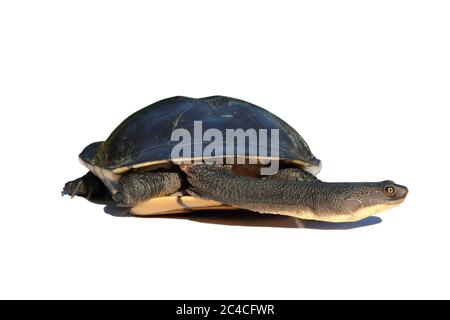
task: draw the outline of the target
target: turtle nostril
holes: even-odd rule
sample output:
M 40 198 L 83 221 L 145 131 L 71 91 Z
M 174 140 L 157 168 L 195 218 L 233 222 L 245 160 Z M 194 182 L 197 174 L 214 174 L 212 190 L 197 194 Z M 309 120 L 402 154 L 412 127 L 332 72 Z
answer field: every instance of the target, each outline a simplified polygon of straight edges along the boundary
M 399 191 L 398 192 L 399 198 L 405 198 L 407 195 L 409 191 L 407 187 L 403 186 L 399 186 L 398 189 Z

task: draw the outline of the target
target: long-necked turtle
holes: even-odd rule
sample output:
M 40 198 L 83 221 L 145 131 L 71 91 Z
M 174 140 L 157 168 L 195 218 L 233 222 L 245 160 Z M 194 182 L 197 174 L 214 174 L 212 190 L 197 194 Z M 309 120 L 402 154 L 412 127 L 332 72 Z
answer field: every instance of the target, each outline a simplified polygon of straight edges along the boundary
M 143 215 L 177 213 L 200 209 L 229 209 L 240 208 L 263 213 L 279 214 L 307 219 L 337 222 L 356 221 L 399 204 L 404 200 L 408 192 L 407 188 L 391 181 L 373 182 L 329 183 L 318 180 L 315 176 L 320 170 L 321 162 L 311 152 L 306 142 L 290 125 L 271 113 L 257 106 L 241 100 L 220 96 L 197 99 L 182 97 L 174 97 L 159 101 L 131 115 L 114 130 L 106 141 L 91 143 L 79 155 L 81 162 L 90 170 L 85 176 L 65 184 L 63 194 L 87 197 L 109 194 L 119 206 L 129 207 L 132 214 Z M 279 150 L 275 160 L 279 160 L 279 171 L 270 177 L 259 174 L 266 160 L 273 159 L 272 154 L 258 155 L 256 163 L 250 164 L 250 149 L 255 150 L 249 139 L 245 139 L 245 150 L 237 150 L 238 144 L 232 146 L 236 160 L 244 160 L 233 164 L 206 164 L 174 161 L 172 156 L 173 148 L 180 142 L 172 139 L 173 130 L 183 129 L 187 132 L 195 131 L 195 121 L 201 121 L 202 130 L 212 129 L 226 137 L 227 129 L 260 130 L 278 129 Z M 209 145 L 211 141 L 201 142 L 188 141 L 189 158 L 195 158 L 195 151 Z M 217 154 L 218 159 L 224 154 Z M 267 146 L 271 143 L 269 136 Z

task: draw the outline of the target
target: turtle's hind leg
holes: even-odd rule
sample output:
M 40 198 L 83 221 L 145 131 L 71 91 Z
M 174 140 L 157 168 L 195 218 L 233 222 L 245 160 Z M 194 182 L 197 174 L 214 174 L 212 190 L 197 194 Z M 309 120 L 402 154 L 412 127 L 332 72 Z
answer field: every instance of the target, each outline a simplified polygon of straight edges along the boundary
M 97 199 L 106 199 L 112 196 L 111 195 L 110 192 L 101 180 L 90 171 L 82 177 L 66 183 L 62 191 L 62 195 L 68 195 L 72 197 L 77 196 L 84 197 L 88 199 L 88 200 L 92 198 Z

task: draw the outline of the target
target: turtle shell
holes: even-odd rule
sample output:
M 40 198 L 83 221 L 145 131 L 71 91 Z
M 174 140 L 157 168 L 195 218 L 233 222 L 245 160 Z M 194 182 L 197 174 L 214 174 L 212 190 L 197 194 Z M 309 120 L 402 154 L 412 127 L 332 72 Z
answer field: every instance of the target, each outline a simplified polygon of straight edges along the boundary
M 194 121 L 201 121 L 202 133 L 209 129 L 218 129 L 222 134 L 224 147 L 226 147 L 226 129 L 257 130 L 264 129 L 268 130 L 267 138 L 267 145 L 270 146 L 272 135 L 270 133 L 270 129 L 279 129 L 279 151 L 276 157 L 281 160 L 293 163 L 298 166 L 305 167 L 309 172 L 317 173 L 320 169 L 320 161 L 313 155 L 304 139 L 288 124 L 273 114 L 262 108 L 250 103 L 237 99 L 221 96 L 215 96 L 197 99 L 193 98 L 178 96 L 159 101 L 136 112 L 123 121 L 111 134 L 106 141 L 93 143 L 87 147 L 80 155 L 81 160 L 91 165 L 109 170 L 116 173 L 121 173 L 131 169 L 171 161 L 171 156 L 174 146 L 180 144 L 178 140 L 172 141 L 172 133 L 177 129 L 185 129 L 194 134 Z M 234 143 L 234 154 L 247 156 L 250 149 L 250 139 L 245 139 L 246 150 L 237 150 L 238 144 Z M 202 142 L 203 148 L 210 144 L 210 141 Z M 192 147 L 190 156 L 194 158 L 194 147 Z

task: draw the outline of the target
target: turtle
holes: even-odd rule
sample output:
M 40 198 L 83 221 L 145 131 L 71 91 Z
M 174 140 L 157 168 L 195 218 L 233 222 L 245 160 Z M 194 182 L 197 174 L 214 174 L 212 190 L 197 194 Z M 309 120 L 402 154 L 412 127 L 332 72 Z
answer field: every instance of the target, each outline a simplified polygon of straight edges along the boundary
M 82 177 L 66 183 L 61 194 L 88 198 L 111 197 L 117 206 L 129 208 L 130 213 L 138 216 L 170 214 L 212 209 L 229 210 L 242 209 L 265 214 L 277 214 L 303 219 L 333 222 L 352 222 L 360 220 L 403 203 L 409 189 L 390 180 L 375 182 L 327 182 L 317 179 L 321 166 L 321 161 L 313 155 L 307 143 L 293 127 L 269 111 L 246 101 L 223 96 L 214 96 L 199 98 L 176 96 L 156 102 L 130 115 L 105 140 L 89 144 L 79 155 L 79 160 L 89 171 Z M 276 130 L 278 149 L 274 154 L 254 154 L 249 152 L 263 142 L 244 139 L 243 146 L 226 141 L 221 144 L 233 151 L 225 156 L 220 153 L 211 153 L 208 163 L 205 156 L 198 158 L 197 151 L 210 145 L 211 141 L 186 141 L 183 146 L 185 153 L 182 159 L 173 157 L 174 148 L 180 145 L 180 141 L 172 138 L 177 129 L 193 132 L 200 121 L 203 130 L 212 129 L 224 135 L 231 129 L 246 131 L 250 129 L 259 131 Z M 277 170 L 269 175 L 261 173 L 268 165 L 268 161 L 277 161 Z M 276 139 L 271 136 L 265 140 L 266 146 Z

